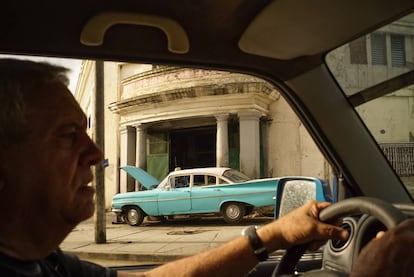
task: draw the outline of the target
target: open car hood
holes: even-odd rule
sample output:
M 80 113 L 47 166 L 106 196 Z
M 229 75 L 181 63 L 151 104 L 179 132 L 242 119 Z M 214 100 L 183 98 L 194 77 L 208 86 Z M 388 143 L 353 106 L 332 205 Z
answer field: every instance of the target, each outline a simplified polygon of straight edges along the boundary
M 159 185 L 160 181 L 142 169 L 137 167 L 131 166 L 125 166 L 120 168 L 125 171 L 130 175 L 136 180 L 140 182 L 145 188 L 149 189 L 153 186 Z

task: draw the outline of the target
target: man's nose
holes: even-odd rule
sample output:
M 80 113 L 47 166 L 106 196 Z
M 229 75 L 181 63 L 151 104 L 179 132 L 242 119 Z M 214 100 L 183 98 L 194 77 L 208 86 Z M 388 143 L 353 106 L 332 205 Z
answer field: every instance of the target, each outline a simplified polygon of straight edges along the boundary
M 102 162 L 103 160 L 103 154 L 100 148 L 88 137 L 87 140 L 87 146 L 84 151 L 80 159 L 80 162 L 82 166 L 91 166 L 96 165 Z
M 103 162 L 103 157 L 104 157 L 103 153 L 99 147 L 94 143 L 93 144 L 93 148 L 95 149 L 91 150 L 94 153 L 92 154 L 91 155 L 91 159 L 89 164 L 90 166 L 98 164 Z

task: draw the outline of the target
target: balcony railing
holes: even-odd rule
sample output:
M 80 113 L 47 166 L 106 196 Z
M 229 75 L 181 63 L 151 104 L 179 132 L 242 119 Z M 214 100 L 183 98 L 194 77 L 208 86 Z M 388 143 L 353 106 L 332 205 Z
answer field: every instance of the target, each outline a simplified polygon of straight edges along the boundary
M 395 144 L 391 143 L 381 144 L 380 146 L 384 153 L 387 158 L 399 176 L 405 177 L 410 176 L 414 176 L 414 143 L 399 143 Z

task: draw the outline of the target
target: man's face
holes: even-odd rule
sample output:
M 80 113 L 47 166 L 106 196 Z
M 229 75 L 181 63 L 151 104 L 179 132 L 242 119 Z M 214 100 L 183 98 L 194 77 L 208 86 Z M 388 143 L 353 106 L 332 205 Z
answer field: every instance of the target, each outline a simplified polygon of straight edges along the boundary
M 66 87 L 59 83 L 52 83 L 40 89 L 30 97 L 27 106 L 27 139 L 23 143 L 12 146 L 9 151 L 9 161 L 7 166 L 8 184 L 12 183 L 16 197 L 15 204 L 20 206 L 14 216 L 20 216 L 30 221 L 40 220 L 63 224 L 74 225 L 92 216 L 94 211 L 94 189 L 89 184 L 92 180 L 91 166 L 102 161 L 102 153 L 91 140 L 86 133 L 86 118 L 75 99 Z

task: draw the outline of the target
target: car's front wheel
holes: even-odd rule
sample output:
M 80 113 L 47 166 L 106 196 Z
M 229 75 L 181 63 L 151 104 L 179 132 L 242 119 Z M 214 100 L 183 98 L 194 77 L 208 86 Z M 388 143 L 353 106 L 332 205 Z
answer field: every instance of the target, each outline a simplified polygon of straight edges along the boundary
M 222 213 L 224 219 L 227 223 L 234 224 L 240 222 L 245 214 L 245 207 L 243 204 L 239 203 L 231 202 L 224 205 L 223 204 Z
M 125 219 L 127 223 L 131 226 L 136 226 L 140 225 L 143 221 L 145 216 L 144 212 L 139 208 L 137 207 L 128 207 L 126 210 Z

